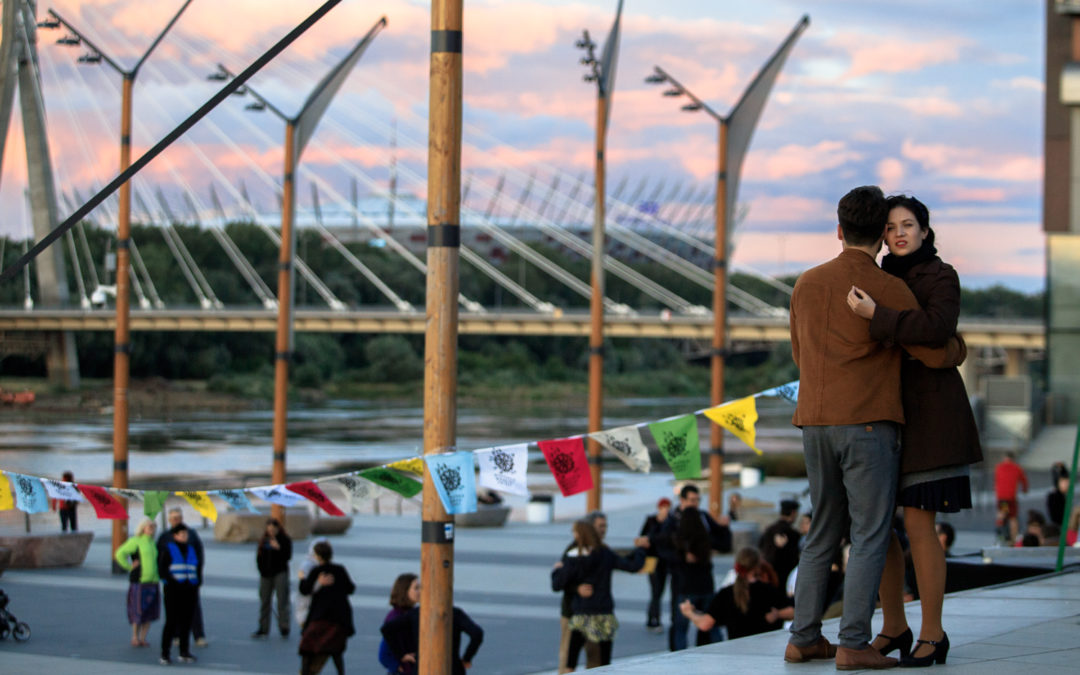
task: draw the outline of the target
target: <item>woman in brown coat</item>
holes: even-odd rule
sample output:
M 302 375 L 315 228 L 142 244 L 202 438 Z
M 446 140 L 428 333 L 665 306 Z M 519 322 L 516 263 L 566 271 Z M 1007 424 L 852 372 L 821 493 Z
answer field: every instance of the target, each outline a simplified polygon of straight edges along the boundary
M 913 637 L 904 614 L 903 596 L 904 564 L 899 542 L 894 534 L 879 590 L 882 600 L 884 627 L 873 643 L 884 655 L 899 648 L 902 666 L 914 667 L 945 663 L 949 645 L 941 620 L 946 573 L 946 561 L 935 531 L 936 513 L 952 513 L 971 506 L 970 465 L 983 459 L 977 429 L 962 379 L 956 367 L 933 369 L 912 358 L 905 358 L 901 370 L 905 424 L 902 434 L 901 479 L 896 499 L 903 509 L 920 596 L 922 622 L 917 647 L 911 651 Z M 876 305 L 868 295 L 854 287 L 847 301 L 855 313 L 870 320 L 871 337 L 886 343 L 941 346 L 956 332 L 960 303 L 960 290 L 957 272 L 937 256 L 927 207 L 913 197 L 902 195 L 888 198 L 890 210 L 885 240 L 890 252 L 883 258 L 882 268 L 905 281 L 921 305 L 921 310 L 899 311 Z

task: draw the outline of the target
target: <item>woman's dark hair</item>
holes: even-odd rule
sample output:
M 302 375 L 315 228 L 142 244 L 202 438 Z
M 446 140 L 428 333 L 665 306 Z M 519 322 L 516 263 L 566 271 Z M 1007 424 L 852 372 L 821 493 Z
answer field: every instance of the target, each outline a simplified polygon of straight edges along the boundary
M 331 562 L 333 554 L 332 548 L 329 543 L 325 542 L 319 542 L 313 546 L 313 553 L 324 562 Z
M 693 554 L 699 563 L 707 561 L 711 554 L 711 544 L 708 531 L 703 523 L 700 510 L 689 506 L 683 510 L 674 538 L 675 545 L 679 552 L 684 554 L 689 553 Z
M 838 220 L 845 241 L 849 244 L 857 246 L 865 246 L 874 244 L 883 236 L 888 216 L 888 210 L 883 192 L 877 186 L 861 186 L 851 190 L 839 201 L 837 211 Z
M 592 522 L 586 519 L 579 519 L 573 525 L 573 532 L 578 543 L 583 548 L 589 549 L 590 552 L 599 548 L 601 544 L 599 535 L 595 527 Z
M 758 550 L 752 547 L 744 547 L 738 551 L 735 557 L 737 576 L 733 586 L 733 595 L 734 603 L 741 613 L 745 614 L 749 611 L 750 597 L 750 586 L 749 575 L 755 573 L 763 561 Z
M 391 591 L 389 604 L 396 609 L 405 610 L 412 608 L 413 603 L 408 596 L 408 592 L 412 584 L 418 577 L 415 573 L 403 573 L 397 577 L 392 587 Z
M 273 525 L 277 527 L 280 534 L 287 534 L 284 526 L 278 519 L 274 518 L 270 518 L 266 520 L 265 526 Z
M 935 236 L 930 226 L 930 217 L 928 207 L 919 200 L 913 196 L 901 194 L 888 197 L 886 201 L 889 213 L 894 208 L 901 207 L 907 209 L 914 215 L 919 226 L 925 233 L 924 244 L 934 245 Z

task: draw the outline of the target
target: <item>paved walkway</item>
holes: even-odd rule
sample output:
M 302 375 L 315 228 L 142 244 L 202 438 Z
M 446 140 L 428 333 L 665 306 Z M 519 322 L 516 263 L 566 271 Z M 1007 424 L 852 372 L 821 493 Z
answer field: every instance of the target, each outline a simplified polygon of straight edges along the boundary
M 944 606 L 944 622 L 951 644 L 946 666 L 948 673 L 979 675 L 1013 675 L 1017 673 L 1076 673 L 1080 657 L 1080 572 L 1050 575 L 1030 581 L 957 593 L 948 596 Z M 779 631 L 670 654 L 659 654 L 615 660 L 610 667 L 590 672 L 626 675 L 651 675 L 664 672 L 678 672 L 699 674 L 749 672 L 761 675 L 780 673 L 787 675 L 837 672 L 832 661 L 817 661 L 804 664 L 786 664 L 781 657 L 787 642 L 787 632 Z M 825 621 L 824 634 L 835 642 L 839 619 Z M 919 614 L 917 602 L 907 606 L 909 622 L 918 629 Z M 874 621 L 875 629 L 880 628 L 879 612 Z
M 570 520 L 585 512 L 585 496 L 555 500 L 555 523 L 526 523 L 524 500 L 516 501 L 515 520 L 498 529 L 458 529 L 455 546 L 455 603 L 472 615 L 485 630 L 485 639 L 470 673 L 508 675 L 553 671 L 558 641 L 558 596 L 550 591 L 549 571 L 570 538 Z M 97 534 L 85 564 L 75 569 L 9 570 L 0 577 L 0 586 L 11 596 L 10 610 L 33 628 L 30 642 L 0 641 L 0 674 L 138 673 L 156 670 L 161 621 L 153 624 L 149 638 L 155 649 L 132 649 L 124 605 L 126 578 L 109 573 L 109 523 L 85 516 L 79 522 Z M 1055 664 L 1080 662 L 1080 575 L 1069 575 L 1020 585 L 968 592 L 948 600 L 945 613 L 955 647 L 949 662 L 984 672 L 1019 672 L 1038 660 L 1040 672 L 1052 672 Z M 202 598 L 211 646 L 194 651 L 200 662 L 188 668 L 210 673 L 294 673 L 299 667 L 297 630 L 290 639 L 251 640 L 257 617 L 257 581 L 253 544 L 215 543 L 210 530 L 202 530 L 208 558 Z M 345 653 L 349 672 L 378 673 L 376 651 L 391 584 L 398 573 L 419 570 L 419 514 L 415 503 L 406 501 L 401 515 L 385 515 L 394 505 L 384 504 L 383 515 L 359 514 L 347 534 L 332 539 L 336 559 L 345 565 L 359 588 L 352 599 L 357 632 Z M 781 632 L 668 655 L 665 636 L 644 631 L 648 581 L 643 576 L 618 573 L 612 579 L 621 627 L 615 645 L 616 673 L 667 672 L 692 665 L 692 672 L 737 672 L 746 668 L 808 672 L 833 671 L 831 664 L 784 666 L 781 656 L 786 638 Z M 609 513 L 609 544 L 627 547 L 658 497 L 674 493 L 670 474 L 661 471 L 646 476 L 612 472 L 605 475 L 604 504 Z M 801 493 L 806 481 L 770 480 L 756 487 L 738 490 L 749 503 L 776 505 L 781 497 Z M 972 511 L 968 527 L 959 527 L 958 548 L 967 551 L 993 544 L 991 523 Z M 55 514 L 40 514 L 33 519 L 34 532 L 56 528 Z M 714 559 L 717 578 L 724 576 L 733 562 L 730 555 Z M 6 518 L 6 530 L 21 524 L 22 516 Z M 199 522 L 188 509 L 187 522 Z M 297 550 L 306 550 L 307 542 L 297 542 Z M 835 637 L 835 622 L 827 630 Z

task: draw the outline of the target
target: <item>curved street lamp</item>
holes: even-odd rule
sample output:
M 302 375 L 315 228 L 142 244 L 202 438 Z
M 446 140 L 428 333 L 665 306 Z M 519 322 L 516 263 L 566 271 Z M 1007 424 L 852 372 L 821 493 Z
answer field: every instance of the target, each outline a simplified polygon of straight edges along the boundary
M 727 117 L 720 114 L 658 65 L 644 80 L 650 84 L 665 84 L 671 87 L 661 93 L 666 97 L 685 97 L 691 101 L 680 108 L 687 112 L 704 112 L 716 122 L 718 129 L 718 168 L 716 180 L 714 281 L 713 310 L 714 326 L 711 355 L 711 405 L 723 404 L 724 388 L 724 360 L 727 355 L 726 340 L 726 299 L 729 223 L 736 202 L 739 174 L 753 132 L 775 80 L 796 41 L 810 24 L 809 15 L 804 15 L 780 46 L 760 70 Z M 713 422 L 710 426 L 710 513 L 717 518 L 721 516 L 723 504 L 723 430 Z

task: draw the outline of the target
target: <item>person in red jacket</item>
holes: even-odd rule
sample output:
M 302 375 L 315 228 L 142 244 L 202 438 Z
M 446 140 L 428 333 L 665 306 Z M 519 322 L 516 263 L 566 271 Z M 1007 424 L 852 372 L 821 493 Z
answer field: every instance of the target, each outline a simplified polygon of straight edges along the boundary
M 1019 524 L 1018 519 L 1019 509 L 1017 499 L 1018 486 L 1022 488 L 1023 492 L 1027 493 L 1029 488 L 1028 479 L 1022 467 L 1015 462 L 1015 454 L 1007 451 L 1005 458 L 995 467 L 995 490 L 1000 512 L 1007 510 L 1004 515 L 1007 521 L 1010 540 L 1014 540 L 1018 533 Z

